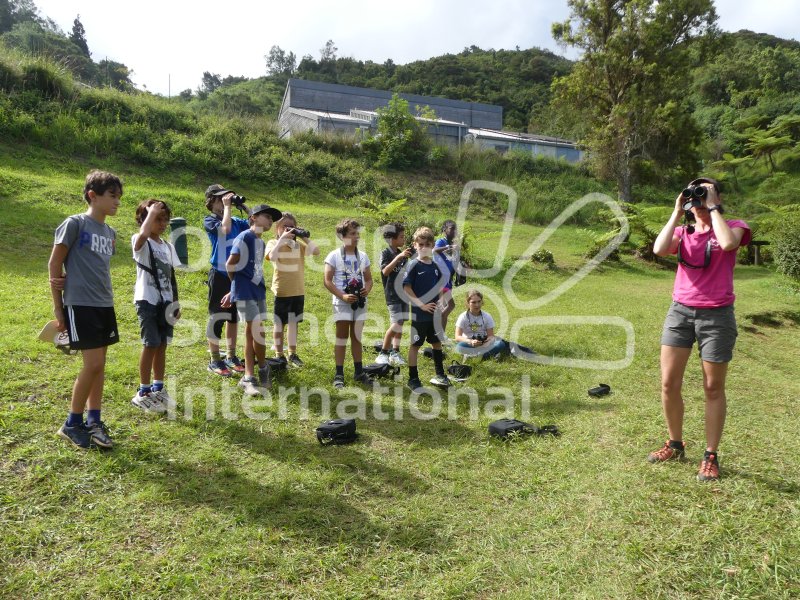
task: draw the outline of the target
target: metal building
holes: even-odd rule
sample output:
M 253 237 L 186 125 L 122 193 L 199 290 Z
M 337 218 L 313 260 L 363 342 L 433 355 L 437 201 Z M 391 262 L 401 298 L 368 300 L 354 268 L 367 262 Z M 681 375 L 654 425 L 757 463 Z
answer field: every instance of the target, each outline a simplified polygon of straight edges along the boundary
M 398 95 L 407 101 L 412 110 L 418 106 L 432 108 L 437 119 L 421 119 L 435 144 L 458 147 L 465 143 L 474 143 L 484 148 L 505 152 L 511 150 L 530 152 L 535 155 L 546 155 L 577 163 L 584 156 L 574 143 L 567 140 L 502 131 L 503 108 L 499 106 L 402 93 Z M 279 114 L 281 138 L 304 132 L 336 132 L 350 134 L 376 131 L 378 115 L 376 109 L 386 107 L 393 96 L 393 92 L 297 79 L 289 79 Z

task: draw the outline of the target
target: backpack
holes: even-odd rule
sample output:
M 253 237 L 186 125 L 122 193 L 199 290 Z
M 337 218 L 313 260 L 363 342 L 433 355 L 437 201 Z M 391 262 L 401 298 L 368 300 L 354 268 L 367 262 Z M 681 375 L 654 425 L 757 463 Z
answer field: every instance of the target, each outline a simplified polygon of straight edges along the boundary
M 322 422 L 316 429 L 316 435 L 318 440 L 321 445 L 338 445 L 352 443 L 357 439 L 356 424 L 355 419 L 335 419 Z
M 554 436 L 559 436 L 560 432 L 555 425 L 547 425 L 540 427 L 514 419 L 500 419 L 489 424 L 488 428 L 489 434 L 505 440 L 518 436 L 530 434 L 541 435 L 545 435 L 550 434 Z
M 472 372 L 472 366 L 462 364 L 454 360 L 450 366 L 447 369 L 448 374 L 452 375 L 455 381 L 461 381 L 465 380 L 470 376 Z
M 363 373 L 371 379 L 383 377 L 394 377 L 400 374 L 400 367 L 394 367 L 388 364 L 378 364 L 374 363 L 363 366 Z

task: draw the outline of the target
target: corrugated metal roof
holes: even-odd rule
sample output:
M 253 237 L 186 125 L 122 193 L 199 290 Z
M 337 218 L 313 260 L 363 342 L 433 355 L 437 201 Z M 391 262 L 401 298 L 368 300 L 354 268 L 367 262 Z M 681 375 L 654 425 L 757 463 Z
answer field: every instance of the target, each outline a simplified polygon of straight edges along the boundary
M 494 130 L 477 128 L 470 128 L 468 132 L 472 134 L 477 138 L 492 139 L 508 141 L 514 141 L 528 143 L 534 143 L 546 145 L 576 147 L 575 142 L 568 140 L 546 136 L 539 136 L 531 134 L 522 134 L 514 132 L 506 132 Z

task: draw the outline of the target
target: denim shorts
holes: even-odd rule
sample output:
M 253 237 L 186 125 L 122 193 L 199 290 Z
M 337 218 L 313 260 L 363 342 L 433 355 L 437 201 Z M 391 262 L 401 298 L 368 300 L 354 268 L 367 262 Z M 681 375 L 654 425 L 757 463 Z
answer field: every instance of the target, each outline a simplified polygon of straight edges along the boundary
M 140 332 L 143 345 L 149 348 L 155 348 L 172 341 L 174 327 L 166 320 L 165 310 L 168 305 L 166 304 L 153 305 L 146 301 L 136 301 L 136 311 L 140 326 Z
M 697 340 L 701 359 L 708 362 L 726 363 L 731 361 L 736 338 L 738 334 L 733 305 L 715 308 L 695 308 L 686 306 L 677 302 L 673 302 L 667 314 L 664 324 L 661 341 L 661 345 L 686 348 L 691 348 Z

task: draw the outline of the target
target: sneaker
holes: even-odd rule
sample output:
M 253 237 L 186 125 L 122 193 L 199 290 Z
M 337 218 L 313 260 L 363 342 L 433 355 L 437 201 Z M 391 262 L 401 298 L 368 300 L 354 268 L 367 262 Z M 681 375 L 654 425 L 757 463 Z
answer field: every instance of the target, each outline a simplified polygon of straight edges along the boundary
M 169 404 L 174 404 L 174 400 L 169 395 L 165 387 L 160 390 L 151 392 L 152 397 L 156 400 L 164 405 L 165 411 Z
M 256 396 L 262 393 L 258 387 L 255 377 L 249 377 L 245 376 L 239 381 L 237 385 L 243 388 L 245 394 L 251 396 Z
M 406 362 L 397 350 L 391 350 L 389 354 L 389 365 L 396 367 L 404 366 L 407 364 Z
M 215 374 L 225 377 L 230 377 L 231 373 L 226 364 L 223 360 L 212 360 L 208 366 L 208 371 Z
M 137 392 L 131 400 L 132 405 L 146 412 L 156 414 L 160 414 L 166 412 L 166 406 L 156 394 L 152 392 L 141 395 Z
M 410 379 L 407 385 L 410 390 L 415 393 L 422 393 L 425 389 L 421 383 L 420 379 L 416 378 L 417 379 Z
M 261 387 L 266 388 L 270 388 L 272 384 L 271 369 L 268 363 L 263 366 L 264 367 L 259 367 L 258 371 L 259 375 L 259 380 Z
M 90 446 L 91 440 L 89 432 L 84 424 L 76 425 L 71 427 L 63 424 L 56 434 L 67 440 L 76 446 L 87 450 Z
M 297 354 L 290 354 L 288 360 L 288 366 L 296 368 L 301 368 L 304 366 L 304 362 L 301 360 Z
M 386 353 L 382 350 L 377 357 L 375 363 L 379 365 L 390 364 L 390 354 Z
M 706 451 L 705 455 L 701 463 L 697 478 L 700 482 L 719 480 L 720 476 L 719 471 L 719 466 L 717 454 Z
M 341 389 L 345 387 L 345 383 L 344 376 L 342 375 L 335 375 L 333 382 L 333 387 L 337 389 Z
M 87 424 L 86 427 L 92 443 L 104 449 L 109 449 L 113 447 L 113 440 L 109 437 L 107 426 L 102 421 L 98 421 L 91 424 Z
M 452 386 L 452 384 L 446 375 L 437 375 L 430 379 L 430 383 L 438 387 L 447 388 Z
M 662 448 L 659 449 L 650 453 L 647 458 L 648 462 L 653 463 L 658 463 L 673 460 L 678 460 L 680 461 L 685 460 L 685 443 L 682 443 L 681 447 L 677 448 L 670 446 L 669 440 L 667 440 Z
M 223 361 L 230 373 L 242 374 L 245 370 L 244 364 L 242 362 L 236 355 L 230 357 L 226 357 Z

